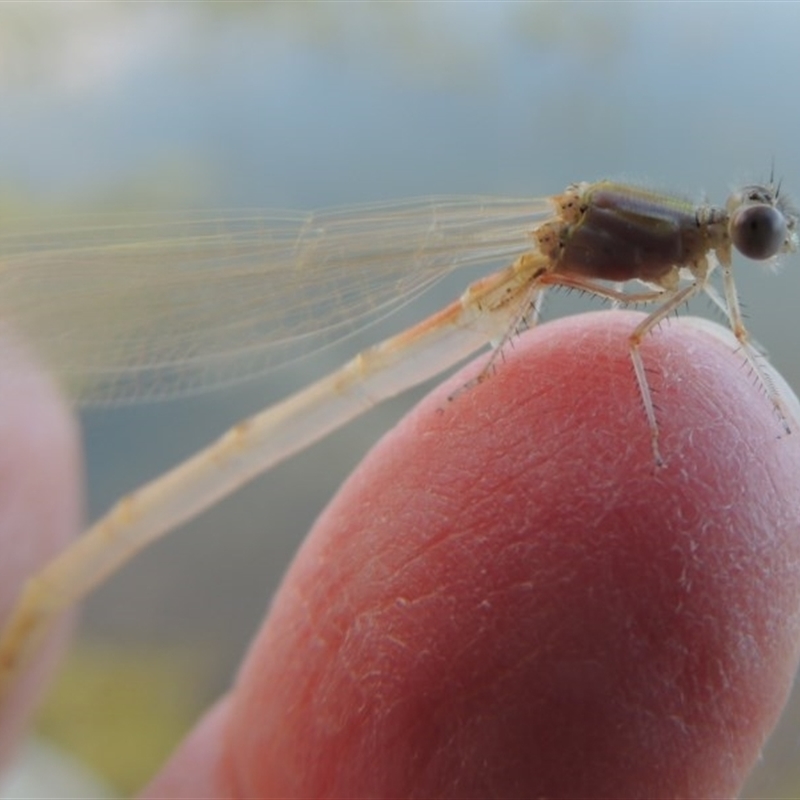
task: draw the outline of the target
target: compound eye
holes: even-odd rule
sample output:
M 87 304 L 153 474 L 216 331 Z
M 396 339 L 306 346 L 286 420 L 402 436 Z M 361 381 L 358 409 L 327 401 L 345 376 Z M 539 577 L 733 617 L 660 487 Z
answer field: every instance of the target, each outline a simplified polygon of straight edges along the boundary
M 788 233 L 786 218 L 781 211 L 771 205 L 757 204 L 741 207 L 732 215 L 730 226 L 730 234 L 734 245 L 743 255 L 754 260 L 766 260 L 777 254 L 782 249 Z

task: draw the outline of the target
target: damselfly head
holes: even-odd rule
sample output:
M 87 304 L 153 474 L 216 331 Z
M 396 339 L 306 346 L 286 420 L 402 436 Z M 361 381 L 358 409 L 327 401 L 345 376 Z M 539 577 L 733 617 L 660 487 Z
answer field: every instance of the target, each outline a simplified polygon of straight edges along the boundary
M 781 253 L 794 252 L 798 245 L 797 227 L 798 213 L 789 200 L 779 192 L 780 187 L 772 184 L 768 186 L 753 185 L 746 186 L 732 194 L 727 201 L 726 208 L 728 215 L 728 233 L 733 244 L 740 253 L 753 260 L 768 260 Z

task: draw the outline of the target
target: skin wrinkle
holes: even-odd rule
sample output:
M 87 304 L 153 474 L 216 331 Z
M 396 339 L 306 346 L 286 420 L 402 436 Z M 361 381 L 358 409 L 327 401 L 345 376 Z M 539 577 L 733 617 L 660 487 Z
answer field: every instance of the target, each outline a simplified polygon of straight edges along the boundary
M 712 455 L 711 462 L 716 458 L 734 458 L 739 464 L 748 464 L 759 463 L 758 454 L 755 449 L 753 438 L 744 437 L 741 446 L 731 451 L 720 452 Z M 767 481 L 770 491 L 771 497 L 759 496 L 756 503 L 751 502 L 746 514 L 752 516 L 756 511 L 761 511 L 761 518 L 769 518 L 771 515 L 767 508 L 773 505 L 777 498 L 778 493 L 773 472 L 768 465 L 766 473 Z M 765 539 L 774 536 L 769 526 L 765 526 L 760 520 L 756 519 L 753 526 L 753 530 L 766 531 L 766 536 L 760 533 L 755 537 L 750 537 L 750 541 L 762 548 L 768 545 Z M 703 480 L 707 474 L 702 472 L 694 476 L 693 480 Z M 726 509 L 730 512 L 735 510 L 730 504 Z M 738 514 L 731 514 L 732 519 L 738 518 Z M 711 440 L 715 443 L 719 439 L 715 437 Z
M 455 658 L 458 659 L 458 653 L 454 654 Z M 356 621 L 356 626 L 358 626 L 358 621 Z M 438 595 L 442 592 L 438 592 L 436 594 Z M 419 599 L 422 600 L 422 598 Z
M 503 457 L 504 447 L 495 440 L 485 463 L 486 467 L 473 481 L 470 496 L 466 499 L 470 506 L 478 508 L 485 502 L 498 503 L 497 493 L 503 496 L 507 493 L 504 490 L 518 475 L 531 467 L 530 456 L 516 459 Z M 442 482 L 442 489 L 455 489 L 450 494 L 441 493 L 441 498 L 449 506 L 454 496 L 462 497 L 458 487 L 463 486 L 465 474 L 462 467 L 463 460 L 457 456 L 447 465 Z M 480 450 L 487 450 L 479 439 L 476 443 L 470 443 L 469 447 Z
M 766 475 L 768 488 L 770 492 L 769 496 L 764 496 L 762 505 L 763 511 L 763 515 L 766 516 L 768 507 L 775 507 L 780 496 L 780 490 L 776 482 L 776 477 L 773 469 L 767 469 Z M 755 458 L 754 448 L 747 448 Z M 788 513 L 785 518 L 788 518 Z
M 437 751 L 432 752 L 424 749 L 416 748 L 408 756 L 415 769 L 426 772 L 426 765 L 436 761 Z M 372 718 L 374 722 L 380 723 L 380 717 L 388 718 L 398 711 L 404 711 L 403 706 L 407 705 L 407 703 L 397 703 L 387 706 L 376 706 Z M 419 719 L 425 717 L 435 720 L 438 716 L 436 709 L 441 707 L 441 701 L 435 695 L 425 697 L 425 714 L 421 715 L 417 714 L 411 715 Z M 413 730 L 398 728 L 393 735 L 389 734 L 384 743 L 384 750 L 390 753 L 393 749 L 393 742 L 400 741 L 410 738 L 414 740 Z M 398 693 L 406 698 L 417 697 L 414 693 Z
M 505 476 L 495 481 L 489 481 L 488 475 L 501 470 L 488 468 L 475 483 L 475 491 L 469 499 L 470 505 L 481 513 L 484 501 L 494 507 L 498 505 L 498 498 L 507 494 L 503 489 L 515 480 L 520 468 L 505 458 Z M 437 536 L 432 536 L 425 545 L 417 550 L 414 556 L 405 563 L 399 564 L 397 572 L 419 560 L 426 560 L 436 547 L 449 546 L 453 535 L 458 535 L 457 531 L 441 540 Z M 451 498 L 444 492 L 432 492 L 429 487 L 425 487 L 426 499 L 436 498 L 446 505 Z M 436 511 L 428 506 L 425 510 L 429 528 L 436 529 L 440 528 L 435 523 Z M 444 486 L 458 485 L 459 476 L 456 472 L 451 479 L 439 482 Z M 445 527 L 448 522 L 447 513 L 440 515 L 440 520 Z M 494 448 L 497 458 L 502 461 L 503 455 L 499 448 Z M 460 459 L 456 458 L 450 464 L 457 470 Z M 410 495 L 408 504 L 418 501 Z
M 505 490 L 513 485 L 520 474 L 538 471 L 540 466 L 554 460 L 563 449 L 569 449 L 568 443 L 562 438 L 569 435 L 570 426 L 563 426 L 558 435 L 548 438 L 548 444 L 555 439 L 559 443 L 551 449 L 543 447 L 527 450 L 516 458 L 518 451 L 513 446 L 505 447 L 495 436 L 496 426 L 505 429 L 498 417 L 487 418 L 487 426 L 483 428 L 472 428 L 467 436 L 455 439 L 457 443 L 463 442 L 463 446 L 489 453 L 485 469 L 473 483 L 473 491 L 469 497 L 470 504 L 479 513 L 486 505 L 497 506 L 501 499 L 512 494 Z M 555 394 L 556 385 L 539 386 L 539 390 L 518 399 L 522 405 L 537 405 L 534 401 L 539 398 Z M 541 428 L 548 418 L 540 414 L 535 422 Z M 504 417 L 507 412 L 502 402 L 492 407 L 500 408 L 499 415 Z M 457 456 L 452 463 L 457 466 L 462 462 Z M 447 485 L 457 485 L 458 475 Z M 491 440 L 488 447 L 483 443 L 487 438 Z M 472 391 L 479 391 L 483 387 L 479 386 Z
M 705 418 L 705 426 L 710 428 L 719 423 L 728 426 L 733 424 L 726 410 L 737 403 L 738 390 L 734 387 L 736 382 L 730 380 L 709 382 L 707 375 L 718 376 L 709 360 L 710 354 L 706 348 L 702 348 L 693 342 L 688 342 L 684 344 L 684 355 L 670 352 L 663 355 L 660 365 L 664 376 L 663 387 L 668 388 L 674 384 L 674 373 L 684 374 L 687 362 L 693 365 L 691 380 L 704 390 L 696 392 L 696 398 Z M 709 334 L 705 327 L 699 327 L 699 333 L 719 345 L 721 336 Z M 733 354 L 739 347 L 735 339 L 721 339 Z M 741 366 L 746 367 L 749 363 L 741 357 Z M 712 441 L 724 440 L 724 437 L 714 437 Z M 764 391 L 763 398 L 768 403 L 769 399 Z M 738 430 L 734 425 L 731 430 Z

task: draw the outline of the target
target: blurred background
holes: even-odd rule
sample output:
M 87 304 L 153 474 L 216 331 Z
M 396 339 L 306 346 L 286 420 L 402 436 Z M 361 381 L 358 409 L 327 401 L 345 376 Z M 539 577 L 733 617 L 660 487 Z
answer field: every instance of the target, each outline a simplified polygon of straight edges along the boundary
M 548 195 L 576 180 L 622 178 L 720 203 L 739 182 L 767 179 L 773 162 L 787 189 L 800 193 L 800 123 L 795 82 L 800 70 L 800 4 L 788 3 L 311 3 L 132 3 L 109 0 L 103 3 L 2 3 L 0 9 L 0 209 L 6 215 L 43 208 L 73 211 L 259 207 L 304 209 L 432 194 Z M 207 705 L 227 687 L 288 562 L 319 511 L 367 449 L 425 389 L 388 404 L 280 467 L 138 558 L 87 601 L 78 646 L 40 717 L 40 736 L 83 760 L 116 791 L 126 794 L 141 785 Z M 304 384 L 332 362 L 310 359 L 265 380 L 183 401 L 83 413 L 91 516 L 95 517 L 121 495 L 207 443 L 231 423 Z M 800 289 L 797 257 L 777 276 L 743 265 L 736 275 L 755 336 L 794 387 L 800 387 L 795 305 Z M 749 786 L 749 797 L 796 797 L 800 791 L 800 709 L 790 708 Z M 414 309 L 418 318 L 461 292 L 463 275 Z M 364 342 L 354 342 L 332 355 L 337 363 Z M 557 301 L 546 309 L 546 319 L 566 308 Z

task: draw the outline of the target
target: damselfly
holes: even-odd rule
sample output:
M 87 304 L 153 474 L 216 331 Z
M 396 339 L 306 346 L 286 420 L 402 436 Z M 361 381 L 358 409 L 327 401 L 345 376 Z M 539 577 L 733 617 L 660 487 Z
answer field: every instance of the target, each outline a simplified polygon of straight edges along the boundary
M 620 304 L 651 304 L 656 307 L 630 334 L 630 354 L 649 429 L 655 465 L 662 469 L 658 422 L 640 350 L 641 341 L 661 321 L 698 293 L 705 292 L 726 314 L 746 360 L 772 402 L 781 425 L 790 430 L 783 400 L 761 367 L 744 325 L 731 269 L 732 250 L 760 262 L 797 249 L 797 213 L 774 184 L 746 186 L 731 194 L 723 208 L 604 181 L 576 184 L 549 199 L 438 198 L 306 215 L 278 214 L 235 218 L 171 219 L 149 224 L 96 224 L 0 234 L 0 315 L 8 336 L 19 336 L 79 399 L 91 402 L 171 395 L 266 370 L 388 314 L 458 267 L 506 259 L 509 266 L 469 285 L 460 298 L 422 322 L 366 350 L 328 376 L 236 426 L 204 450 L 123 499 L 47 567 L 28 581 L 0 641 L 0 696 L 8 688 L 60 611 L 77 601 L 143 547 L 220 500 L 247 481 L 309 445 L 380 402 L 430 378 L 491 342 L 496 356 L 520 328 L 533 322 L 543 294 L 550 287 L 571 287 Z M 722 295 L 708 281 L 717 266 L 722 274 Z M 477 380 L 490 376 L 492 360 Z

